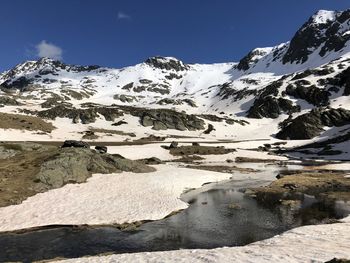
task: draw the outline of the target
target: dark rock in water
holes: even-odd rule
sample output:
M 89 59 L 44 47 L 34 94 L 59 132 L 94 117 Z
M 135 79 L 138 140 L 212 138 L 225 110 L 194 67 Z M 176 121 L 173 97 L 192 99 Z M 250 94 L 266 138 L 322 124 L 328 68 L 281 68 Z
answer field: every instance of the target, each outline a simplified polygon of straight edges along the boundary
M 99 152 L 100 153 L 107 153 L 108 148 L 105 146 L 95 146 L 95 150 Z
M 121 94 L 117 94 L 112 97 L 116 100 L 119 100 L 124 103 L 131 103 L 138 100 L 137 99 L 135 96 Z
M 90 148 L 90 146 L 87 142 L 72 140 L 66 140 L 61 147 L 64 148 L 72 147 L 77 148 Z
M 193 142 L 192 145 L 193 146 L 199 146 L 201 145 L 197 142 Z
M 286 175 L 284 175 L 280 173 L 278 175 L 277 173 L 276 179 L 280 179 L 284 177 Z
M 315 137 L 319 135 L 323 130 L 324 126 L 332 127 L 334 126 L 338 127 L 350 124 L 350 111 L 342 108 L 335 109 L 331 109 L 315 108 L 309 112 L 299 116 L 294 119 L 290 120 L 288 119 L 281 123 L 282 129 L 277 133 L 276 137 L 280 139 L 289 139 L 293 140 L 302 139 L 310 139 Z
M 293 102 L 287 99 L 281 98 L 277 98 L 279 91 L 278 89 L 282 86 L 282 81 L 276 81 L 264 88 L 257 99 L 255 100 L 253 105 L 248 111 L 247 118 L 255 118 L 260 119 L 265 117 L 268 118 L 277 118 L 282 113 L 287 113 L 289 114 L 300 111 L 300 107 L 296 105 L 293 105 Z
M 173 141 L 173 143 L 172 141 L 169 147 L 169 149 L 177 148 L 178 146 L 178 142 Z
M 204 131 L 204 134 L 209 134 L 213 131 L 215 131 L 215 129 L 213 125 L 212 124 L 208 124 L 208 126 L 207 130 Z

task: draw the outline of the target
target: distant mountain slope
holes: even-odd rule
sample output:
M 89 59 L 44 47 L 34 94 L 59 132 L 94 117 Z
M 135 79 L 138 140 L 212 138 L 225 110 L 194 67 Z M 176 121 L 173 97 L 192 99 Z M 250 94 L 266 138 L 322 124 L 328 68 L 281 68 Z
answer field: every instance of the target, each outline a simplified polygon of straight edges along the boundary
M 252 127 L 264 119 L 271 119 L 278 132 L 274 134 L 268 134 L 269 130 L 263 133 L 283 139 L 309 139 L 322 134 L 323 130 L 350 124 L 348 110 L 350 110 L 350 10 L 340 12 L 320 10 L 316 13 L 300 28 L 289 42 L 272 47 L 254 49 L 238 62 L 215 64 L 187 64 L 173 57 L 152 57 L 137 65 L 120 69 L 115 69 L 96 66 L 85 66 L 69 65 L 47 58 L 43 58 L 37 61 L 27 61 L 0 75 L 0 84 L 1 92 L 0 103 L 6 107 L 16 105 L 20 112 L 39 116 L 66 117 L 71 118 L 75 122 L 86 120 L 87 110 L 91 116 L 90 121 L 95 120 L 104 115 L 106 121 L 114 119 L 106 116 L 106 110 L 90 108 L 103 106 L 118 105 L 120 111 L 139 117 L 143 126 L 156 122 L 157 129 L 177 129 L 187 127 L 205 128 L 195 120 L 198 125 L 184 124 L 179 125 L 174 113 L 168 113 L 160 117 L 161 110 L 165 109 L 190 115 L 195 115 L 205 119 L 203 115 L 215 115 L 226 120 L 244 121 Z M 140 113 L 142 109 L 158 109 L 146 118 Z M 165 123 L 171 114 L 173 124 Z

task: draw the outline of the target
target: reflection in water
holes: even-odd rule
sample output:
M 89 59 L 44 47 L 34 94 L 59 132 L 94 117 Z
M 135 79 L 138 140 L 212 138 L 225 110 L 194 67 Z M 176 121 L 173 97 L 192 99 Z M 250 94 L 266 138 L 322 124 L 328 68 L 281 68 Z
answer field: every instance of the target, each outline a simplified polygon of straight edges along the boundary
M 343 217 L 349 212 L 346 206 L 337 204 L 337 206 L 318 203 L 314 198 L 306 196 L 301 202 L 291 205 L 272 207 L 259 206 L 255 200 L 244 195 L 235 184 L 229 182 L 201 194 L 192 199 L 189 209 L 166 219 L 148 223 L 143 225 L 136 231 L 120 231 L 111 227 L 81 228 L 61 227 L 19 234 L 0 234 L 0 261 L 19 261 L 30 262 L 34 260 L 50 259 L 58 257 L 78 257 L 109 252 L 115 253 L 166 250 L 185 248 L 209 248 L 244 245 L 256 241 L 268 238 L 294 227 L 306 224 L 322 222 L 326 219 Z

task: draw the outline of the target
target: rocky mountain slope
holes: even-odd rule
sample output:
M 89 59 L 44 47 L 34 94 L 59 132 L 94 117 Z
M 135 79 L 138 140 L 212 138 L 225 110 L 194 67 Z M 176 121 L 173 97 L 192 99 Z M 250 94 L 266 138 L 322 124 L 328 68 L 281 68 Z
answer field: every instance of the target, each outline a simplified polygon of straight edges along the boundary
M 120 69 L 115 69 L 96 66 L 76 66 L 46 58 L 35 61 L 28 61 L 0 74 L 0 102 L 3 113 L 16 113 L 33 115 L 52 123 L 58 129 L 49 135 L 36 133 L 34 137 L 45 139 L 63 139 L 88 130 L 91 125 L 109 130 L 117 128 L 122 132 L 133 130 L 137 136 L 142 136 L 168 130 L 176 136 L 187 130 L 187 136 L 199 136 L 206 134 L 218 138 L 245 138 L 270 137 L 287 140 L 300 140 L 333 136 L 350 131 L 350 10 L 339 12 L 321 10 L 313 15 L 296 33 L 290 41 L 273 47 L 254 49 L 238 62 L 205 65 L 201 64 L 187 64 L 175 58 L 169 57 L 152 57 L 137 65 Z

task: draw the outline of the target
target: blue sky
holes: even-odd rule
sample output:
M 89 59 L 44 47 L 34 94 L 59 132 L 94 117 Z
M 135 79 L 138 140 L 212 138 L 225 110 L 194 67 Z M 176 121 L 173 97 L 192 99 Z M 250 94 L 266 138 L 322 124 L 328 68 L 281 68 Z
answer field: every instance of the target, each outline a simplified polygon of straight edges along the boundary
M 23 61 L 49 55 L 61 59 L 67 63 L 76 64 L 96 64 L 104 66 L 119 67 L 136 64 L 153 55 L 174 56 L 188 63 L 206 63 L 236 61 L 253 48 L 271 46 L 290 40 L 296 31 L 314 12 L 320 9 L 339 10 L 350 8 L 350 4 L 348 0 L 233 0 L 124 0 L 56 0 L 1 0 L 1 12 L 0 71 L 10 68 Z

